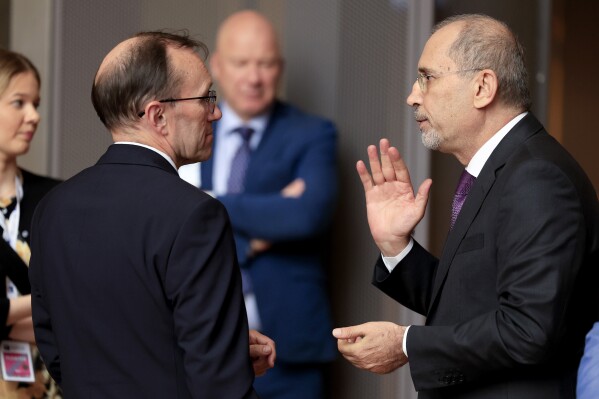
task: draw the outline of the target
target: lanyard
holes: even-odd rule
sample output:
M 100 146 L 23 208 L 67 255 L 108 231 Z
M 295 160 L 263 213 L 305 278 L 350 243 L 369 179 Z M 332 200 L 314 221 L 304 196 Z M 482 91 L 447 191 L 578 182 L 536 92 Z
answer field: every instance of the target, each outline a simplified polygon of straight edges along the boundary
M 0 226 L 3 230 L 2 238 L 14 249 L 16 248 L 16 244 L 18 236 L 20 213 L 20 203 L 23 196 L 23 189 L 21 180 L 18 174 L 15 178 L 16 198 L 17 203 L 15 209 L 11 213 L 8 219 L 2 214 L 0 218 Z

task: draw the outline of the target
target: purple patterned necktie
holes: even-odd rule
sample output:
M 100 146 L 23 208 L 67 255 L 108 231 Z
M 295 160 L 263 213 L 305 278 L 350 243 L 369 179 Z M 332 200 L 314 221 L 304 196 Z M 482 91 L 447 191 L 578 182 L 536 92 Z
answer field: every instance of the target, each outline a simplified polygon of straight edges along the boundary
M 241 145 L 232 160 L 230 173 L 227 185 L 227 194 L 236 194 L 244 191 L 244 187 L 245 177 L 250 158 L 251 150 L 249 142 L 254 131 L 254 129 L 243 126 L 234 130 L 235 133 L 239 133 L 243 140 Z M 244 297 L 253 292 L 253 289 L 251 279 L 247 270 L 241 268 L 242 286 Z
M 244 185 L 245 177 L 250 158 L 251 150 L 249 142 L 254 131 L 253 129 L 244 126 L 236 129 L 232 132 L 239 133 L 243 140 L 241 145 L 232 160 L 230 173 L 227 185 L 227 193 L 232 194 L 244 192 Z
M 459 181 L 454 197 L 452 205 L 452 212 L 451 217 L 450 230 L 453 229 L 456 220 L 459 214 L 467 196 L 472 186 L 476 179 L 475 177 L 471 175 L 465 170 L 461 174 Z

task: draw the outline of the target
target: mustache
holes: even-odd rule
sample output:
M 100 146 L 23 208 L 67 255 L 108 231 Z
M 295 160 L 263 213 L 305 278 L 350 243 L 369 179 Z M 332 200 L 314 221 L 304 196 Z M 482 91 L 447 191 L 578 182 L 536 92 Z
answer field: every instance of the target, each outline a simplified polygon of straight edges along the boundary
M 428 119 L 428 115 L 425 114 L 427 113 L 421 112 L 417 107 L 414 111 L 414 118 L 418 121 L 420 121 Z

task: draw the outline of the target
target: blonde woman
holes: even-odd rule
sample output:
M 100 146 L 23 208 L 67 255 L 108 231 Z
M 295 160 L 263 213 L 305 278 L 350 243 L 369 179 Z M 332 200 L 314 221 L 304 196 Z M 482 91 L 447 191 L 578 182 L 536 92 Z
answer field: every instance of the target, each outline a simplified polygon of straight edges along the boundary
M 3 238 L 0 242 L 0 287 L 4 287 L 4 292 L 0 291 L 0 319 L 5 321 L 0 331 L 1 339 L 34 343 L 34 337 L 31 316 L 31 300 L 28 276 L 30 223 L 35 208 L 40 199 L 60 181 L 37 175 L 20 168 L 17 163 L 17 158 L 28 152 L 40 119 L 37 109 L 40 101 L 40 78 L 36 67 L 23 55 L 7 50 L 0 49 L 0 231 Z M 0 380 L 0 398 L 57 398 L 61 397 L 55 385 L 45 370 L 34 345 L 31 345 L 36 376 L 34 383 L 28 383 Z

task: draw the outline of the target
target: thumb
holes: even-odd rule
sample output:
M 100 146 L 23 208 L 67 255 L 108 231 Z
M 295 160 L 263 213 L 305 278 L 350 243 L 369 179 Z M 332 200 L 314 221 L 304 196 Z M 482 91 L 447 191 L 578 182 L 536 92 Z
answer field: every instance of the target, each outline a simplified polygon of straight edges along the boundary
M 340 339 L 353 339 L 359 337 L 363 335 L 359 326 L 350 326 L 352 327 L 335 328 L 332 333 L 335 338 Z

